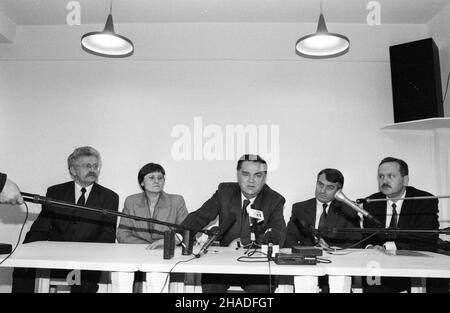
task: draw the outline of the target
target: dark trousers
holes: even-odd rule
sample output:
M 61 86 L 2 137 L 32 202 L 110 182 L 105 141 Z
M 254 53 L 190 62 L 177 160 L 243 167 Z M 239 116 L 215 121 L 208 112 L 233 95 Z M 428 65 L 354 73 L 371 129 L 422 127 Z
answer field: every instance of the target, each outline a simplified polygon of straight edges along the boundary
M 36 269 L 32 268 L 15 268 L 13 272 L 13 276 L 12 293 L 34 293 L 35 281 L 36 273 Z M 101 271 L 81 271 L 80 285 L 71 285 L 71 293 L 96 293 L 98 289 L 98 283 L 100 279 Z M 51 270 L 50 278 L 56 278 L 65 279 L 70 271 L 71 270 Z
M 248 275 L 244 274 L 240 275 L 232 274 L 202 274 L 202 287 L 203 293 L 226 293 L 230 286 L 240 286 L 245 292 L 250 293 L 273 293 L 275 290 L 275 281 L 274 276 L 270 276 L 270 280 L 268 275 Z

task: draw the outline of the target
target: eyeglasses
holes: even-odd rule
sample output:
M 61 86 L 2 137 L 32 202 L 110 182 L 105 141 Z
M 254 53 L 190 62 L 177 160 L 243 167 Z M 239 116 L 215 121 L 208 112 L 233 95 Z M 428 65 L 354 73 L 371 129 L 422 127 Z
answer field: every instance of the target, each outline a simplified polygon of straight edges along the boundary
M 76 166 L 83 168 L 83 169 L 94 170 L 96 171 L 99 170 L 100 167 L 99 164 L 91 164 L 87 163 L 85 164 L 79 164 Z
M 151 181 L 164 181 L 165 179 L 165 177 L 161 175 L 157 175 L 159 176 L 148 176 L 145 178 Z

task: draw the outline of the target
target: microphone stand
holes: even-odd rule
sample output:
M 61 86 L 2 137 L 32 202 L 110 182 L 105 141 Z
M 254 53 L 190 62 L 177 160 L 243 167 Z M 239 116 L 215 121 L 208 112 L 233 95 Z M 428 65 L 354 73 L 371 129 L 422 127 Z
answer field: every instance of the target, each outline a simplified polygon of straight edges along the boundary
M 435 199 L 446 198 L 450 198 L 450 195 L 445 195 L 443 196 L 417 196 L 409 197 L 387 198 L 383 198 L 375 199 L 365 198 L 357 199 L 356 201 L 358 204 L 361 203 L 384 202 L 391 200 L 395 201 L 400 200 L 418 200 Z
M 359 233 L 364 234 L 379 233 L 388 235 L 397 234 L 441 234 L 450 235 L 450 227 L 448 227 L 443 229 L 429 230 L 420 229 L 418 230 L 403 229 L 391 228 L 335 228 L 321 229 L 319 232 L 327 234 L 331 233 L 335 234 L 344 233 Z
M 22 197 L 24 201 L 46 205 L 72 209 L 89 211 L 103 214 L 104 215 L 109 215 L 127 218 L 139 221 L 143 221 L 162 225 L 180 230 L 184 230 L 185 235 L 183 245 L 183 255 L 192 253 L 192 251 L 188 251 L 190 246 L 191 236 L 187 233 L 191 231 L 196 233 L 201 232 L 210 236 L 214 234 L 209 230 L 195 229 L 185 226 L 167 222 L 151 218 L 146 218 L 138 216 L 126 214 L 121 212 L 104 209 L 82 206 L 72 203 L 64 201 L 56 200 L 38 195 L 29 193 L 21 192 Z M 171 230 L 164 233 L 164 258 L 169 259 L 173 257 L 174 243 L 175 239 L 173 230 Z

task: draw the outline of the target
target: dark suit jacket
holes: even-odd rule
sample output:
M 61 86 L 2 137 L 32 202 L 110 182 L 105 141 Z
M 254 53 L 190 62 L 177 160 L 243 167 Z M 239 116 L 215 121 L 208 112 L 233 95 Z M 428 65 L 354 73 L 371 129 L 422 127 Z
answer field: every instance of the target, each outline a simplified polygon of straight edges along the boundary
M 36 220 L 31 227 L 25 238 L 24 243 L 47 240 L 52 241 L 93 242 L 97 242 L 114 243 L 116 236 L 116 225 L 117 217 L 105 215 L 99 213 L 72 209 L 67 209 L 43 205 L 41 212 Z M 118 206 L 119 198 L 116 193 L 98 184 L 94 183 L 86 203 L 86 206 L 114 211 L 118 211 Z M 69 182 L 49 187 L 46 196 L 52 199 L 75 203 L 75 182 Z
M 240 239 L 245 243 L 250 242 L 249 229 L 248 223 L 245 220 L 241 225 L 242 219 L 242 205 L 241 190 L 238 183 L 221 183 L 218 187 L 218 189 L 211 198 L 204 203 L 201 208 L 189 214 L 183 222 L 182 225 L 197 229 L 201 229 L 206 226 L 219 215 L 219 227 L 227 225 L 231 221 L 235 220 L 219 240 L 222 246 L 227 246 L 234 240 L 241 237 L 242 232 L 246 237 Z M 267 229 L 271 228 L 279 235 L 280 241 L 286 227 L 283 215 L 283 208 L 285 201 L 284 197 L 279 194 L 266 185 L 265 185 L 257 196 L 251 208 L 263 211 L 264 216 L 264 220 L 256 225 L 255 233 L 257 242 L 261 242 Z M 244 229 L 240 228 L 242 224 Z
M 314 234 L 310 231 L 315 227 L 316 211 L 316 199 L 313 198 L 302 202 L 295 203 L 292 208 L 292 212 L 290 220 L 288 223 L 286 236 L 285 247 L 291 247 L 296 245 L 309 246 L 315 246 Z M 325 228 L 331 229 L 332 228 L 360 228 L 359 222 L 359 218 L 355 211 L 343 203 L 335 200 L 331 202 L 325 224 Z M 329 245 L 347 246 L 358 241 L 360 237 L 358 234 L 334 234 L 330 233 L 321 235 Z
M 1 193 L 6 182 L 7 176 L 6 174 L 0 172 L 0 193 Z
M 429 199 L 427 200 L 404 200 L 398 220 L 398 228 L 415 230 L 420 229 L 429 229 L 434 230 L 439 228 L 438 215 L 438 199 Z M 437 243 L 438 234 L 414 234 L 391 236 L 381 234 L 374 237 L 367 242 L 367 244 L 381 245 L 387 241 L 394 241 L 398 249 L 403 250 L 435 251 Z M 386 202 L 374 202 L 365 204 L 364 208 L 384 225 L 386 222 Z M 405 197 L 424 196 L 433 196 L 429 193 L 409 186 L 406 189 L 406 193 Z M 377 225 L 368 219 L 364 219 L 364 228 L 371 228 L 382 227 Z M 380 192 L 374 194 L 369 197 L 371 199 L 386 199 L 385 195 Z
M 25 238 L 24 243 L 39 241 L 60 241 L 83 242 L 94 242 L 115 243 L 116 217 L 93 212 L 49 206 L 43 204 L 41 212 L 31 227 Z M 116 193 L 98 184 L 94 183 L 86 203 L 86 206 L 114 211 L 118 211 L 118 204 L 119 198 Z M 30 293 L 34 292 L 34 287 L 35 269 L 15 268 L 13 274 L 13 278 L 12 293 Z M 75 203 L 75 186 L 73 181 L 49 187 L 46 196 L 55 200 L 57 200 Z M 96 292 L 100 275 L 100 271 L 81 271 L 81 286 L 72 286 L 72 292 Z M 61 270 L 52 270 L 52 276 L 58 276 L 65 277 L 67 273 Z

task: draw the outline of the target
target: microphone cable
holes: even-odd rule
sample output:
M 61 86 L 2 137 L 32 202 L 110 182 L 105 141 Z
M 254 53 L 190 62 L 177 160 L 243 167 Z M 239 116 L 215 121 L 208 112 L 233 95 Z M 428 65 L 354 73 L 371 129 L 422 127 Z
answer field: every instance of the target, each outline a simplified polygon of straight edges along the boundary
M 336 253 L 336 251 L 342 251 L 350 249 L 360 245 L 361 244 L 374 236 L 384 231 L 386 229 L 381 229 L 378 231 L 373 233 L 359 241 L 347 247 L 343 248 L 335 248 L 331 250 L 324 250 L 326 253 L 334 255 L 346 255 L 352 253 L 352 251 L 350 251 L 347 253 Z
M 159 293 L 162 293 L 166 286 L 169 279 L 170 275 L 175 267 L 179 264 L 182 263 L 186 263 L 193 260 L 197 258 L 195 256 L 187 260 L 183 260 L 176 262 L 173 266 L 169 271 L 167 274 L 165 281 L 161 290 Z
M 13 250 L 9 253 L 7 257 L 6 257 L 1 261 L 0 262 L 0 266 L 5 261 L 15 252 L 17 248 L 20 243 L 21 238 L 23 230 L 28 218 L 29 213 L 29 209 L 26 203 L 27 202 L 24 202 L 26 209 L 26 215 L 19 233 L 19 236 L 16 244 Z
M 265 253 L 261 251 L 257 251 L 256 248 L 250 255 L 250 253 L 246 256 L 242 256 L 237 259 L 238 262 L 252 263 L 263 262 L 268 262 L 268 265 L 269 293 L 272 293 L 272 279 L 271 268 L 271 264 L 270 264 L 273 259 L 271 258 Z M 261 257 L 257 257 L 252 255 L 256 253 L 258 253 L 264 255 Z

